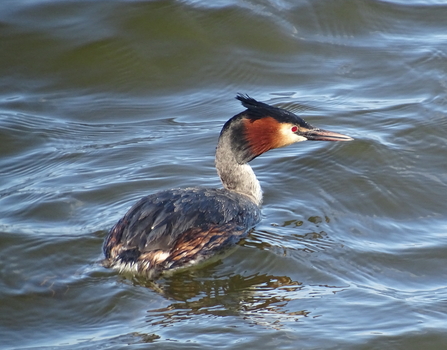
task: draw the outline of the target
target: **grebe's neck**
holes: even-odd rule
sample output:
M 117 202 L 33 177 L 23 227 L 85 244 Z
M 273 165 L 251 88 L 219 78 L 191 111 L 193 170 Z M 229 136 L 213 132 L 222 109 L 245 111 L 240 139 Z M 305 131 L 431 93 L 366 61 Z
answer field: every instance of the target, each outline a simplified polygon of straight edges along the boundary
M 224 127 L 219 139 L 216 151 L 215 165 L 216 165 L 217 172 L 224 186 L 227 190 L 234 191 L 246 195 L 252 199 L 257 205 L 261 205 L 262 201 L 262 192 L 260 184 L 255 175 L 252 168 L 245 162 L 241 160 L 240 154 L 237 153 L 238 149 L 235 149 L 234 140 L 234 136 L 231 131 Z

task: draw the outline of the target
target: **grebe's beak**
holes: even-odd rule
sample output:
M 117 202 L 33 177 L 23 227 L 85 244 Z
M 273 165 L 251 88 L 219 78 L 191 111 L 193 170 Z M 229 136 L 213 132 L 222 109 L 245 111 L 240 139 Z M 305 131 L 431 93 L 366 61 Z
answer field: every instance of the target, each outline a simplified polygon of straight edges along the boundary
M 303 136 L 307 138 L 308 140 L 313 141 L 350 141 L 354 140 L 354 139 L 346 135 L 341 134 L 339 133 L 328 131 L 320 129 L 311 129 L 306 132 L 301 134 Z

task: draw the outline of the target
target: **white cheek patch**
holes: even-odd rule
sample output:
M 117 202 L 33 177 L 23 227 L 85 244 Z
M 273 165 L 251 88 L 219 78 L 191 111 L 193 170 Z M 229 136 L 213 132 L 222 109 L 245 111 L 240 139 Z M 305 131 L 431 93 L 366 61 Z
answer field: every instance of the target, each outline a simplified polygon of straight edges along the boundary
M 308 139 L 304 137 L 299 135 L 298 135 L 291 130 L 295 126 L 291 124 L 280 124 L 279 132 L 282 143 L 281 141 L 281 146 L 285 146 L 298 142 L 306 141 Z
M 294 134 L 296 141 L 294 142 L 298 142 L 305 141 L 307 140 L 307 138 L 299 135 Z

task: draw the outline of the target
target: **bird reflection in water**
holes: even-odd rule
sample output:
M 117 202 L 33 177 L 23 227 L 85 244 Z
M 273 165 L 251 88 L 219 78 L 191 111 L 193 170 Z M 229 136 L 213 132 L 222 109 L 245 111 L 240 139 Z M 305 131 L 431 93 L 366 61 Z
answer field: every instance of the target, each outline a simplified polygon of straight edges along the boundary
M 276 316 L 293 316 L 295 319 L 309 315 L 305 309 L 293 312 L 288 312 L 283 309 L 296 295 L 303 287 L 302 283 L 293 280 L 286 276 L 275 276 L 264 274 L 257 274 L 249 276 L 234 275 L 225 277 L 205 277 L 193 276 L 190 271 L 186 272 L 177 274 L 164 281 L 163 290 L 164 296 L 175 300 L 168 306 L 163 308 L 148 310 L 148 322 L 152 325 L 159 325 L 166 326 L 171 325 L 186 318 L 192 318 L 199 315 L 218 316 L 240 316 L 255 323 L 267 323 L 265 315 Z M 153 288 L 155 283 L 146 281 L 148 287 Z M 211 266 L 201 270 L 200 274 L 212 267 Z

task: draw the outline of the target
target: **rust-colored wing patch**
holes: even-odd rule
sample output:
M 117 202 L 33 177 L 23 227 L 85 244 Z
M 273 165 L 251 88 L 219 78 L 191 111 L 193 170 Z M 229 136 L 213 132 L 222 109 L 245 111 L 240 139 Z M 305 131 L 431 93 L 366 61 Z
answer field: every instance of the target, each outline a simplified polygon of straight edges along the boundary
M 206 259 L 218 252 L 224 251 L 229 248 L 235 245 L 240 239 L 244 237 L 246 233 L 244 229 L 237 228 L 233 225 L 228 225 L 224 226 L 212 226 L 206 229 L 202 228 L 193 228 L 186 231 L 179 237 L 174 246 L 169 257 L 169 261 L 172 262 L 172 267 L 187 264 L 190 262 L 198 262 Z

